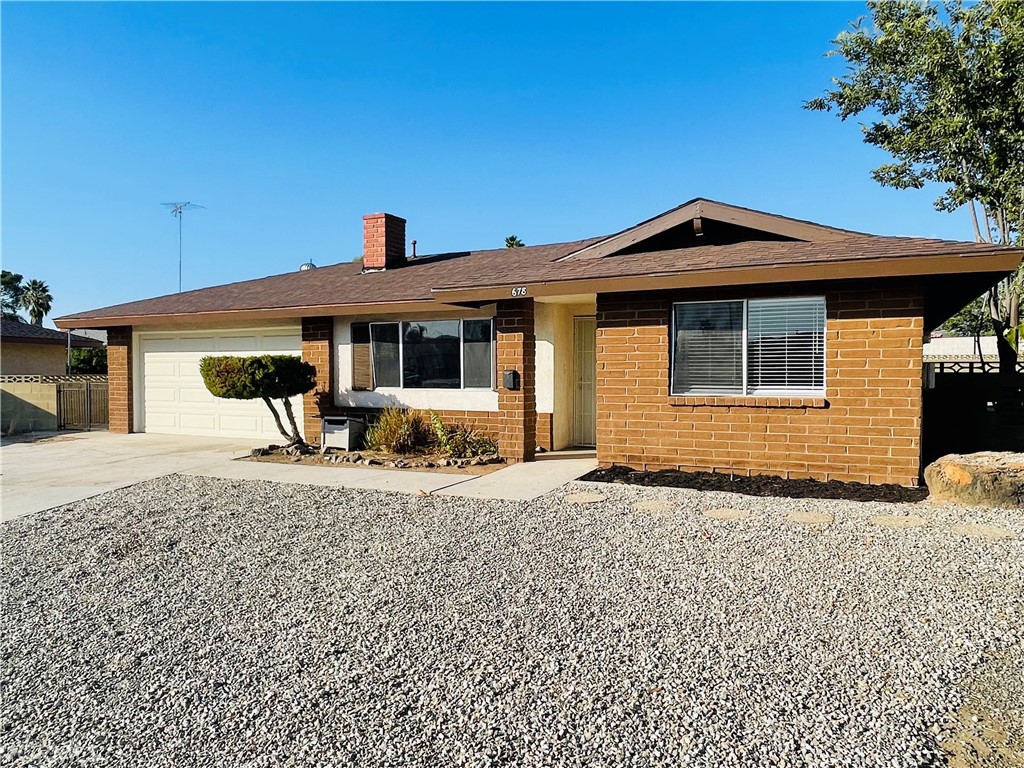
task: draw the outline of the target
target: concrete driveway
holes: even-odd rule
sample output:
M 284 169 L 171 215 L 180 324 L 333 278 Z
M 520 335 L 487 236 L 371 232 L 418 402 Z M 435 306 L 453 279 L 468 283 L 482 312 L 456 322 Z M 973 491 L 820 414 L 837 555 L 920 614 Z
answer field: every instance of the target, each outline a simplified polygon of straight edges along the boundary
M 99 431 L 80 433 L 60 433 L 37 441 L 4 443 L 0 453 L 0 489 L 2 493 L 1 520 L 8 520 L 172 473 L 187 472 L 225 463 L 246 453 L 260 442 L 148 434 L 124 435 Z
M 165 475 L 182 474 L 245 480 L 263 480 L 287 483 L 447 495 L 483 499 L 530 500 L 543 495 L 597 467 L 595 458 L 546 454 L 544 460 L 522 464 L 514 464 L 490 474 L 480 476 L 421 471 L 316 466 L 232 461 L 267 441 L 241 440 L 148 434 L 113 434 L 106 432 L 81 433 L 59 433 L 37 441 L 4 443 L 0 453 L 0 490 L 2 497 L 0 520 L 8 520 Z

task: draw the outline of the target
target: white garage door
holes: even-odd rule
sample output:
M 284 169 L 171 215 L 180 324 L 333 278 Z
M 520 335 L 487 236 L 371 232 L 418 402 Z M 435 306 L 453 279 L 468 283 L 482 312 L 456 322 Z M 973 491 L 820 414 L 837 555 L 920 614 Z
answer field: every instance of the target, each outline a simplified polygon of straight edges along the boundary
M 220 355 L 301 354 L 301 336 L 299 327 L 252 331 L 139 334 L 141 386 L 141 430 L 155 433 L 267 439 L 282 439 L 270 412 L 262 400 L 247 401 L 216 398 L 206 389 L 198 369 L 201 357 Z M 297 422 L 302 428 L 302 402 L 300 397 L 291 399 Z M 279 401 L 275 401 L 283 422 L 288 425 Z

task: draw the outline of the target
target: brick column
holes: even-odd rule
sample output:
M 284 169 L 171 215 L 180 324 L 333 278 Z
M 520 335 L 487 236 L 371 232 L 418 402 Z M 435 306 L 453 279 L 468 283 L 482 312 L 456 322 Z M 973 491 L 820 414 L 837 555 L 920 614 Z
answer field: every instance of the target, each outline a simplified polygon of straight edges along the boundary
M 108 391 L 109 431 L 124 434 L 133 432 L 134 420 L 132 326 L 122 326 L 107 328 Z
M 534 299 L 528 299 L 498 301 L 496 314 L 497 350 L 497 375 L 502 428 L 499 440 L 499 449 L 502 456 L 511 461 L 529 461 L 533 459 L 537 442 L 537 421 L 535 387 L 536 346 L 534 312 Z M 503 385 L 503 373 L 512 369 L 519 373 L 520 385 L 519 390 L 506 390 Z
M 334 321 L 333 317 L 310 317 L 302 319 L 302 360 L 315 366 L 317 370 L 316 389 L 303 396 L 303 436 L 308 443 L 319 443 L 321 439 L 321 418 L 323 412 L 333 407 L 333 387 L 331 357 L 332 353 Z

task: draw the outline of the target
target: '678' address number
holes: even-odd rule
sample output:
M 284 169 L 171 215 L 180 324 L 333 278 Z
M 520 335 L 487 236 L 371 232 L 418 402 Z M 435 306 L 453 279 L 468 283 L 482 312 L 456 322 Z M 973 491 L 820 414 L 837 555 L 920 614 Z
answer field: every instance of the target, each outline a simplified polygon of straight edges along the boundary
M 527 294 L 527 286 L 520 286 L 518 287 L 513 287 L 511 290 L 511 296 L 515 298 L 518 297 L 525 297 Z

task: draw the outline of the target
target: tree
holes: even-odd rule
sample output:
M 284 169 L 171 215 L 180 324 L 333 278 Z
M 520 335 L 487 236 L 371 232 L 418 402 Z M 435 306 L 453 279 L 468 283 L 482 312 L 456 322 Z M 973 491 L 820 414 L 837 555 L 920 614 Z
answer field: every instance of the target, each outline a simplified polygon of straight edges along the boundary
M 50 312 L 53 298 L 46 283 L 40 280 L 33 279 L 24 283 L 21 298 L 21 306 L 27 310 L 31 324 L 41 326 L 44 316 Z
M 505 238 L 505 247 L 509 249 L 523 247 L 525 244 L 515 235 L 510 235 Z
M 974 300 L 943 323 L 940 328 L 951 336 L 967 337 L 990 336 L 994 334 L 991 319 L 989 315 L 985 295 Z
M 945 184 L 945 190 L 934 206 L 949 213 L 965 206 L 970 214 L 976 241 L 1001 245 L 1019 245 L 1024 224 L 1024 3 L 1007 0 L 985 0 L 967 5 L 961 0 L 950 0 L 942 6 L 902 1 L 868 0 L 872 25 L 868 27 L 862 18 L 838 35 L 828 56 L 842 56 L 849 64 L 846 76 L 833 80 L 834 89 L 804 105 L 811 110 L 834 111 L 843 120 L 871 112 L 871 121 L 862 127 L 865 142 L 888 152 L 895 160 L 873 170 L 873 178 L 885 187 L 921 189 L 927 183 Z M 1022 333 L 1020 305 L 1024 279 L 1019 269 L 986 292 L 984 302 L 996 336 L 1001 371 L 1015 370 L 1019 337 Z
M 107 364 L 107 347 L 84 347 L 82 348 L 71 348 L 70 356 L 69 374 L 104 374 L 108 373 Z
M 2 269 L 2 285 L 0 289 L 2 293 L 2 317 L 5 319 L 21 321 L 18 311 L 21 307 L 21 301 L 23 290 L 22 281 L 24 276 Z
M 306 445 L 297 425 L 289 398 L 311 392 L 316 386 L 316 368 L 297 357 L 289 355 L 266 355 L 247 357 L 223 356 L 207 356 L 200 360 L 200 371 L 207 389 L 216 397 L 248 400 L 260 398 L 264 401 L 272 413 L 279 431 L 289 441 L 289 445 Z M 281 399 L 292 432 L 287 432 L 272 399 Z

